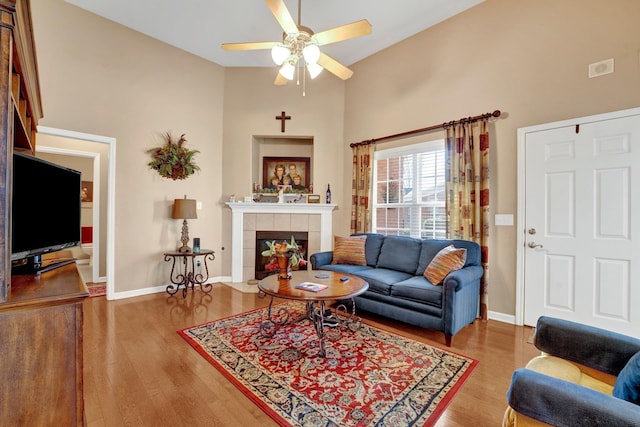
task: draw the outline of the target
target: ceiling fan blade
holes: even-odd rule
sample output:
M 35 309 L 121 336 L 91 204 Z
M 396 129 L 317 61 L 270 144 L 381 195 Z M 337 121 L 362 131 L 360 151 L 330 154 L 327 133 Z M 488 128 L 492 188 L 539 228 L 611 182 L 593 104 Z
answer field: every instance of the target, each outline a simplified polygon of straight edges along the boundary
M 241 42 L 239 43 L 223 43 L 221 46 L 223 50 L 230 51 L 258 50 L 265 49 L 270 49 L 274 46 L 278 44 L 278 42 Z
M 265 2 L 286 34 L 298 32 L 298 28 L 293 18 L 287 8 L 283 0 L 265 0 Z
M 371 24 L 365 19 L 337 27 L 314 34 L 313 38 L 317 43 L 319 45 L 324 45 L 370 34 L 372 30 Z
M 278 72 L 274 81 L 274 84 L 279 86 L 287 84 L 288 80 Z
M 344 80 L 349 79 L 353 75 L 353 71 L 348 68 L 329 56 L 322 52 L 319 59 L 317 63 L 327 70 L 340 78 Z

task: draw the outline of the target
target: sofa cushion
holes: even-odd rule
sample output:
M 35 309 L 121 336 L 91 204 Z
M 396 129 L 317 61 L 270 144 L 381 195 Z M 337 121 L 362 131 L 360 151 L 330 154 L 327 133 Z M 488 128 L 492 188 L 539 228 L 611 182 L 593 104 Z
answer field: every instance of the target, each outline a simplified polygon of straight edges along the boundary
M 318 270 L 325 270 L 338 272 L 343 273 L 351 274 L 355 274 L 360 271 L 373 269 L 372 267 L 364 266 L 360 266 L 345 264 L 328 264 L 326 265 L 322 265 L 318 266 Z
M 380 293 L 386 295 L 390 294 L 392 286 L 398 282 L 401 282 L 413 276 L 410 274 L 394 270 L 379 268 L 368 268 L 354 272 L 354 274 L 368 282 L 369 286 L 369 291 Z
M 428 280 L 422 276 L 414 276 L 410 278 L 394 285 L 391 290 L 391 296 L 420 302 L 438 307 L 442 307 L 442 302 L 443 286 L 433 286 Z
M 374 233 L 355 233 L 351 236 L 366 236 L 365 251 L 366 261 L 368 266 L 375 267 L 377 262 L 385 235 Z
M 640 405 L 640 352 L 637 352 L 627 363 L 618 376 L 613 391 L 613 396 Z
M 455 248 L 452 244 L 439 251 L 430 263 L 425 270 L 424 275 L 432 284 L 436 285 L 440 284 L 447 275 L 451 272 L 460 269 L 464 266 L 466 259 L 466 249 L 462 248 Z
M 421 240 L 409 237 L 399 236 L 386 236 L 383 243 L 377 262 L 377 267 L 400 271 L 414 275 L 417 268 L 419 258 L 422 244 Z
M 456 239 L 424 239 L 422 242 L 422 246 L 417 271 L 416 269 L 415 275 L 422 276 L 426 268 L 440 250 L 447 246 L 452 244 L 457 248 L 465 248 L 467 251 L 467 255 L 464 267 L 471 265 L 481 265 L 481 251 L 480 246 L 476 243 L 471 241 Z
M 367 237 L 365 236 L 356 236 L 346 237 L 334 236 L 334 247 L 332 264 L 340 264 L 361 265 L 363 266 L 367 264 L 365 254 L 365 245 Z

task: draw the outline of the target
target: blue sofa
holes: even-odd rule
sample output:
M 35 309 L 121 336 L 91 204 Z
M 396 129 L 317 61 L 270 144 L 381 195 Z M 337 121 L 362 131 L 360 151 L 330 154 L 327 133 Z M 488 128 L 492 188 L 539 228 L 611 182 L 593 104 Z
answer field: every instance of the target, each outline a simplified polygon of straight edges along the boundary
M 479 305 L 480 280 L 483 274 L 480 246 L 474 242 L 462 240 L 434 239 L 422 239 L 400 236 L 388 236 L 372 233 L 363 233 L 366 237 L 365 249 L 366 265 L 333 264 L 333 251 L 316 253 L 310 256 L 311 269 L 329 270 L 351 274 L 366 280 L 369 284 L 369 289 L 355 299 L 357 309 L 373 313 L 410 324 L 444 332 L 446 346 L 451 346 L 453 336 L 465 326 L 474 322 L 478 315 Z M 436 285 L 429 282 L 424 276 L 425 269 L 440 250 L 452 244 L 457 248 L 465 248 L 467 252 L 466 262 L 462 268 L 447 275 L 442 284 Z
M 543 316 L 538 319 L 534 344 L 543 353 L 529 362 L 526 368 L 515 370 L 507 396 L 508 406 L 503 419 L 503 427 L 530 426 L 640 426 L 640 340 L 635 338 L 594 327 L 555 318 Z

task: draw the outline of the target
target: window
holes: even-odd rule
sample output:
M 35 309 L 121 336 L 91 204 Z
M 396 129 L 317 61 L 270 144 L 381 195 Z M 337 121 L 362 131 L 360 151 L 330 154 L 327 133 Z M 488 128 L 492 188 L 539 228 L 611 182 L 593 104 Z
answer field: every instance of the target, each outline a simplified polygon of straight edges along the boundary
M 424 238 L 446 238 L 445 177 L 445 149 L 444 140 L 433 141 L 405 147 L 376 151 L 374 154 L 373 231 L 381 234 L 410 236 Z

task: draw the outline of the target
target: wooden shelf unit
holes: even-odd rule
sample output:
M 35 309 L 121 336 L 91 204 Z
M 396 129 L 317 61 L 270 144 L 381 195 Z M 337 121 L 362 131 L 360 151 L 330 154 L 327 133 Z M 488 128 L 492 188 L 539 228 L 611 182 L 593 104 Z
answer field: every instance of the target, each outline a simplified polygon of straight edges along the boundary
M 42 116 L 42 111 L 29 0 L 2 0 L 0 4 L 0 344 L 0 358 L 3 362 L 0 368 L 0 425 L 50 425 L 85 426 L 83 396 L 83 313 L 82 302 L 89 294 L 74 263 L 45 273 L 11 276 L 11 229 L 12 163 L 14 150 L 35 154 L 38 121 Z

